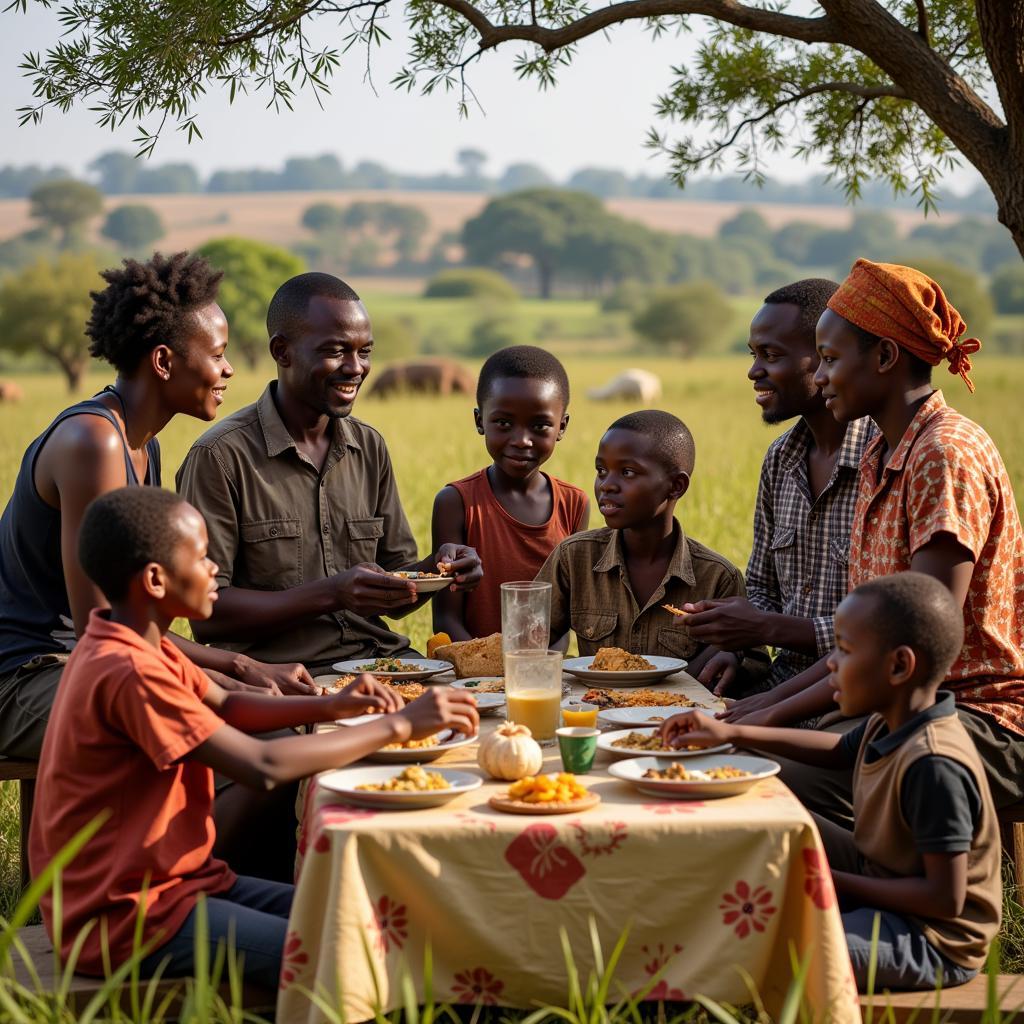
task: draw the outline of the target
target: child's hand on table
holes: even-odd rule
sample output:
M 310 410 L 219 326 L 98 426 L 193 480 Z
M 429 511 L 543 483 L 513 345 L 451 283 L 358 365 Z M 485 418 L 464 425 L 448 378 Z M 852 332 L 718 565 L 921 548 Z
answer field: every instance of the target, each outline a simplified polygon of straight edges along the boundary
M 663 743 L 670 747 L 680 747 L 688 745 L 715 746 L 732 741 L 734 733 L 733 727 L 712 717 L 692 710 L 688 710 L 667 719 L 660 728 L 660 736 Z
M 380 682 L 371 674 L 363 673 L 336 694 L 328 698 L 334 702 L 333 716 L 338 719 L 356 716 L 373 712 L 390 713 L 399 711 L 405 703 L 402 697 L 392 688 Z
M 479 728 L 479 718 L 475 702 L 471 694 L 458 690 L 450 690 L 445 687 L 434 687 L 415 700 L 405 705 L 397 714 L 411 725 L 411 739 L 418 739 L 430 736 L 444 728 L 452 728 L 466 735 L 475 735 Z

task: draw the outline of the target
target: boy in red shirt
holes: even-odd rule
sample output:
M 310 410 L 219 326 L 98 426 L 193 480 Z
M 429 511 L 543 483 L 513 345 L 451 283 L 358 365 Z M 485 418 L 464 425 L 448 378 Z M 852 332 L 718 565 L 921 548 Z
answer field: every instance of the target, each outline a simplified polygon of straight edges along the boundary
M 168 960 L 167 975 L 189 974 L 193 968 L 195 906 L 200 893 L 206 897 L 211 944 L 232 934 L 248 978 L 276 988 L 293 886 L 235 875 L 227 864 L 212 857 L 214 770 L 252 787 L 269 788 L 351 762 L 386 744 L 429 735 L 446 725 L 472 734 L 479 724 L 472 700 L 436 689 L 406 708 L 398 695 L 365 674 L 335 696 L 285 698 L 223 690 L 165 638 L 175 617 L 208 618 L 216 597 L 216 565 L 206 558 L 206 529 L 200 513 L 168 490 L 131 487 L 108 492 L 91 504 L 81 524 L 79 557 L 84 570 L 109 600 L 110 610 L 93 610 L 86 631 L 66 666 L 43 745 L 30 841 L 31 867 L 36 874 L 87 824 L 105 813 L 103 824 L 62 875 L 61 953 L 67 957 L 83 927 L 99 918 L 104 924 L 88 931 L 75 967 L 81 973 L 104 974 L 104 943 L 113 967 L 130 958 L 140 903 L 144 902 L 143 940 L 151 950 L 141 964 L 144 977 Z M 322 734 L 262 740 L 251 735 L 373 711 L 385 712 L 372 723 Z M 54 936 L 53 903 L 46 897 L 41 905 L 48 932 Z

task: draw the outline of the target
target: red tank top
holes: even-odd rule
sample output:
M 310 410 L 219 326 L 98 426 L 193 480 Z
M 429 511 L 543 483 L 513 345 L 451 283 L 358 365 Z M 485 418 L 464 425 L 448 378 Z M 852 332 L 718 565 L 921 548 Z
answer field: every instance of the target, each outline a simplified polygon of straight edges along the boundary
M 544 473 L 552 488 L 553 502 L 552 514 L 547 522 L 536 526 L 523 523 L 508 513 L 495 496 L 488 481 L 486 468 L 451 484 L 461 495 L 465 510 L 465 543 L 477 551 L 483 564 L 485 575 L 479 586 L 465 597 L 465 625 L 472 637 L 485 637 L 501 630 L 500 583 L 533 579 L 551 552 L 562 540 L 581 529 L 587 496 L 580 488 Z

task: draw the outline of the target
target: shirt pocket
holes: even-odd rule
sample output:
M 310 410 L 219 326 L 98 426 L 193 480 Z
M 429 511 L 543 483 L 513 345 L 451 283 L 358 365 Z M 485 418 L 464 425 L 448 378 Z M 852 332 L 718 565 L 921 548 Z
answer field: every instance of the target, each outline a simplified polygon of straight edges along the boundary
M 351 519 L 346 522 L 347 538 L 347 566 L 351 567 L 359 563 L 376 561 L 378 544 L 384 533 L 384 517 L 370 517 L 361 519 Z
M 657 634 L 657 649 L 654 653 L 659 655 L 689 660 L 699 652 L 703 645 L 692 637 L 688 629 L 677 625 L 660 627 Z
M 795 589 L 799 582 L 795 579 L 796 569 L 796 529 L 791 527 L 777 529 L 772 536 L 769 549 L 775 572 L 776 577 L 779 582 L 783 593 L 787 593 Z
M 848 593 L 849 553 L 849 539 L 844 540 L 830 539 L 826 582 L 828 589 L 827 595 L 823 595 L 826 604 L 831 607 L 820 614 L 829 614 Z
M 594 649 L 604 646 L 610 646 L 605 641 L 612 637 L 616 629 L 618 618 L 617 613 L 602 611 L 601 612 L 578 610 L 571 615 L 571 626 L 577 636 L 579 644 Z
M 244 568 L 244 584 L 254 589 L 271 590 L 282 590 L 298 585 L 303 581 L 301 558 L 301 531 L 298 517 L 240 523 L 240 535 Z

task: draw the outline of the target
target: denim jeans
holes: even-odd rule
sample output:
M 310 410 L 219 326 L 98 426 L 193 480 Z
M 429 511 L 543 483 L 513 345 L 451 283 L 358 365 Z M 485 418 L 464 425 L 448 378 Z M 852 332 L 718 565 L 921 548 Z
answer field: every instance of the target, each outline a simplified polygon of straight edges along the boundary
M 205 898 L 211 957 L 219 941 L 227 942 L 229 932 L 233 931 L 235 952 L 243 959 L 243 971 L 245 979 L 272 991 L 278 987 L 283 951 L 294 890 L 291 885 L 239 875 L 234 885 L 226 892 Z M 194 948 L 198 907 L 194 908 L 180 929 L 172 938 L 142 961 L 140 971 L 142 977 L 150 977 L 162 963 L 167 962 L 164 972 L 165 977 L 189 976 L 194 970 Z

